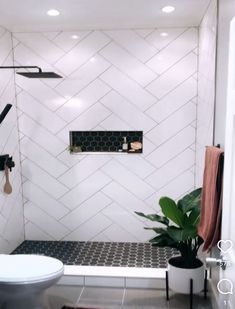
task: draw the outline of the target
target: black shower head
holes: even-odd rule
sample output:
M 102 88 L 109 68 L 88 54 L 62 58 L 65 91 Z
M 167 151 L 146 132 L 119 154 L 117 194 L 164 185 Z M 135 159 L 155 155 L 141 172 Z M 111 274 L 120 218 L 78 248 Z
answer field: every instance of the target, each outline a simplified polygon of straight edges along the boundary
M 57 74 L 58 73 L 50 72 L 45 72 L 39 71 L 41 72 L 15 72 L 18 74 L 28 78 L 61 78 L 63 77 Z
M 0 115 L 0 125 L 8 113 L 12 106 L 11 104 L 7 104 Z
M 37 66 L 0 66 L 0 69 L 23 69 L 21 68 L 28 69 L 36 69 L 39 71 L 37 72 L 16 72 L 16 73 L 25 77 L 32 78 L 61 78 L 63 77 L 58 74 L 53 72 L 43 72 L 41 68 Z

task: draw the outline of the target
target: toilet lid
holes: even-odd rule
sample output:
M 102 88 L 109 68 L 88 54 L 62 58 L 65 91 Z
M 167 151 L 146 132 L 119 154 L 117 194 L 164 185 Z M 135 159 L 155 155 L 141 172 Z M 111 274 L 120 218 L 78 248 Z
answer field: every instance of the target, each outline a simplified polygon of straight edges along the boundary
M 4 255 L 0 255 L 0 282 L 19 283 L 23 283 L 27 282 L 38 281 L 56 277 L 62 275 L 64 270 L 63 263 L 57 259 L 51 257 L 36 255 L 6 255 L 2 254 Z

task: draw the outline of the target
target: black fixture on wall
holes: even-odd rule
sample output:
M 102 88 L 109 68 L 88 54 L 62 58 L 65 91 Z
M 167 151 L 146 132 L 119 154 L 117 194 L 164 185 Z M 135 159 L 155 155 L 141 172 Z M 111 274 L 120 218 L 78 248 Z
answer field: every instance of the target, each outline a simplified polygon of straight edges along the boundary
M 88 152 L 115 152 L 138 153 L 142 153 L 143 149 L 143 131 L 70 131 L 70 146 L 69 148 L 71 153 Z
M 0 115 L 0 125 L 8 113 L 12 106 L 11 104 L 7 104 L 3 110 Z
M 54 72 L 43 72 L 41 68 L 37 66 L 0 66 L 0 69 L 36 69 L 39 71 L 35 72 L 15 72 L 18 74 L 28 78 L 61 78 L 63 77 Z
M 15 164 L 12 158 L 13 157 L 8 156 L 10 155 L 8 154 L 4 155 L 0 155 L 0 171 L 3 171 L 5 168 L 6 165 L 9 169 L 11 171 L 12 168 L 15 167 Z

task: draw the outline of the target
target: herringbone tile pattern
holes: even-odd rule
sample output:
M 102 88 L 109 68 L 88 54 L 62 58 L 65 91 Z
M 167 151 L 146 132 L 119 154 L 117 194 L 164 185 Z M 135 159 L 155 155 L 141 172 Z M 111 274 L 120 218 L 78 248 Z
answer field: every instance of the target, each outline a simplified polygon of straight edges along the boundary
M 61 80 L 38 80 L 16 76 L 21 152 L 22 158 L 23 188 L 25 201 L 26 239 L 52 240 L 145 241 L 151 237 L 151 232 L 143 230 L 144 225 L 149 224 L 134 214 L 134 210 L 149 213 L 159 211 L 158 198 L 165 194 L 177 199 L 194 187 L 196 102 L 197 100 L 197 28 L 169 29 L 168 37 L 161 37 L 161 29 L 152 29 L 148 31 L 121 30 L 109 31 L 78 31 L 79 40 L 71 40 L 71 33 L 64 32 L 52 33 L 14 33 L 14 50 L 15 64 L 37 64 L 47 70 L 54 70 L 65 77 Z M 67 149 L 69 142 L 69 130 L 144 130 L 143 153 L 138 155 L 110 154 L 92 155 L 70 155 Z
M 9 253 L 24 240 L 24 232 L 23 209 L 22 193 L 21 172 L 19 150 L 18 130 L 16 109 L 15 104 L 15 95 L 14 72 L 13 70 L 1 70 L 0 79 L 0 114 L 7 103 L 13 104 L 13 106 L 0 126 L 0 154 L 8 154 L 14 158 L 15 166 L 10 174 L 10 179 L 13 189 L 12 194 L 8 195 L 3 192 L 3 187 L 5 183 L 5 178 L 3 170 L 0 173 L 0 243 L 1 253 Z M 0 26 L 0 65 L 3 66 L 12 65 L 13 63 L 12 45 L 11 34 Z

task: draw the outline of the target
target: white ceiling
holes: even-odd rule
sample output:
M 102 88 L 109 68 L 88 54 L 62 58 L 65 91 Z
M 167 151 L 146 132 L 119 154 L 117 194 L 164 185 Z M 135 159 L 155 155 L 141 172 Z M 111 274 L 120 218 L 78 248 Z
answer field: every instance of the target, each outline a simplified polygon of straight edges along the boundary
M 102 29 L 133 28 L 164 27 L 176 27 L 195 26 L 199 25 L 201 20 L 210 1 L 211 0 L 40 0 L 0 0 L 0 25 L 12 31 L 53 31 L 64 30 L 87 29 Z M 170 14 L 166 14 L 162 13 L 161 8 L 166 5 L 173 5 L 176 9 L 174 13 Z M 46 15 L 47 10 L 54 8 L 58 10 L 62 13 L 56 17 L 50 17 Z

